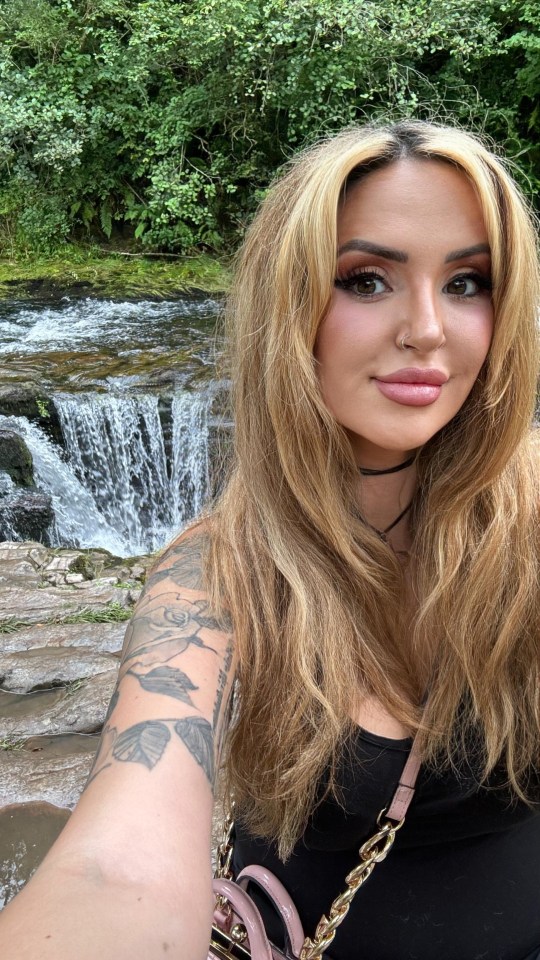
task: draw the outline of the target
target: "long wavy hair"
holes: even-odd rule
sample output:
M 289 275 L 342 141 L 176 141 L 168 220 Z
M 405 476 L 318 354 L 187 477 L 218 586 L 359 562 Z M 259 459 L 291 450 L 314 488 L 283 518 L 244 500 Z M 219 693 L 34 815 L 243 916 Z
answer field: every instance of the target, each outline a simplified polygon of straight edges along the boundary
M 228 480 L 209 522 L 211 542 L 205 568 L 214 610 L 232 615 L 239 666 L 239 703 L 226 760 L 227 781 L 250 831 L 276 840 L 282 858 L 290 853 L 318 799 L 321 776 L 335 792 L 335 764 L 351 733 L 353 705 L 363 693 L 373 695 L 412 732 L 420 729 L 425 763 L 452 762 L 473 734 L 482 780 L 503 763 L 511 790 L 525 799 L 528 772 L 540 753 L 540 634 L 538 508 L 538 457 L 532 428 L 538 372 L 538 273 L 534 224 L 523 198 L 501 161 L 476 137 L 458 129 L 419 122 L 348 129 L 306 151 L 292 161 L 267 195 L 240 251 L 236 279 L 227 310 L 235 426 L 233 462 Z M 329 306 L 336 271 L 337 215 L 346 184 L 401 158 L 431 159 L 455 165 L 470 179 L 479 199 L 491 247 L 495 325 L 490 351 L 474 387 L 458 414 L 422 448 L 419 455 L 410 570 L 414 609 L 406 601 L 403 565 L 359 516 L 357 469 L 348 437 L 323 403 L 313 351 L 318 329 Z

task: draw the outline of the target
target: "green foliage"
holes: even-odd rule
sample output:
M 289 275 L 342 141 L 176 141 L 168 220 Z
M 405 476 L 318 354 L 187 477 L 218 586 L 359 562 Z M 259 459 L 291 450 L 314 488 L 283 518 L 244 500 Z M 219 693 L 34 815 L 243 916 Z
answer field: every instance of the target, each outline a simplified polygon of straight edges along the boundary
M 17 280 L 19 294 L 24 287 L 35 294 L 36 282 L 46 289 L 50 287 L 68 289 L 74 286 L 80 290 L 86 287 L 103 296 L 114 298 L 121 297 L 167 299 L 176 297 L 187 290 L 198 289 L 208 293 L 221 294 L 228 288 L 230 278 L 225 266 L 215 258 L 203 253 L 189 257 L 170 254 L 123 254 L 114 250 L 103 251 L 96 244 L 88 246 L 65 244 L 57 254 L 39 255 L 29 251 L 15 258 L 0 258 L 0 299 L 13 297 L 13 282 Z
M 81 623 L 102 623 L 121 622 L 129 620 L 132 615 L 132 609 L 123 606 L 117 602 L 112 602 L 102 608 L 98 609 L 86 608 L 76 613 L 65 615 L 61 614 L 46 621 L 52 623 L 68 624 Z M 0 622 L 0 635 L 13 633 L 18 630 L 33 625 L 28 621 L 12 616 Z
M 124 607 L 120 604 L 116 602 L 112 602 L 105 607 L 98 609 L 85 609 L 73 614 L 61 617 L 57 622 L 69 624 L 80 623 L 98 623 L 121 622 L 131 619 L 132 614 L 132 610 Z
M 26 743 L 26 739 L 18 738 L 14 736 L 8 736 L 0 738 L 0 750 L 7 751 L 17 751 L 23 749 Z
M 524 182 L 534 189 L 539 183 L 540 3 L 529 0 L 235 0 L 18 0 L 2 0 L 0 16 L 0 241 L 5 251 L 51 253 L 67 239 L 91 235 L 98 240 L 182 253 L 199 247 L 226 252 L 235 243 L 272 175 L 293 150 L 329 131 L 368 118 L 412 116 L 454 118 L 495 138 L 518 159 Z
M 47 399 L 44 400 L 36 397 L 36 404 L 39 414 L 42 419 L 50 419 L 51 415 L 49 407 L 49 400 Z

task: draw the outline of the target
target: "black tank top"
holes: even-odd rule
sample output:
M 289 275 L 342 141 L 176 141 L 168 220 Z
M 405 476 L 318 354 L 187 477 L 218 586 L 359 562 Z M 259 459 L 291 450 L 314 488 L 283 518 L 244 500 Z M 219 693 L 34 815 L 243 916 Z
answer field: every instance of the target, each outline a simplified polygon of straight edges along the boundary
M 494 774 L 487 785 L 480 787 L 470 764 L 465 759 L 456 770 L 421 769 L 413 802 L 391 852 L 357 894 L 325 957 L 332 960 L 530 960 L 540 954 L 540 806 L 533 808 L 510 797 L 502 774 Z M 250 836 L 239 822 L 235 831 L 234 872 L 251 863 L 263 864 L 280 879 L 296 903 L 307 935 L 313 935 L 319 919 L 345 885 L 345 876 L 358 862 L 358 846 L 373 833 L 378 814 L 392 798 L 412 741 L 391 740 L 358 729 L 338 773 L 342 806 L 329 796 L 317 808 L 301 841 L 285 864 L 279 859 L 272 843 Z M 282 945 L 281 927 L 264 896 L 252 890 L 273 941 Z M 540 798 L 539 782 L 535 776 L 534 795 Z

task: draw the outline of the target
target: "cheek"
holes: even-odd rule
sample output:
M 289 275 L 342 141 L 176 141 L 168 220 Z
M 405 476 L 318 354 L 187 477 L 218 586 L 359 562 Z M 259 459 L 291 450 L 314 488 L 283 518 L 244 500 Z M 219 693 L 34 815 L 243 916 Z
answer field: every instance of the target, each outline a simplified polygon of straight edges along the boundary
M 489 352 L 493 333 L 493 311 L 491 303 L 487 302 L 474 311 L 460 316 L 455 326 L 452 322 L 452 333 L 448 343 L 450 350 L 452 343 L 455 351 L 454 358 L 456 365 L 456 373 L 461 369 L 462 375 L 475 380 Z
M 380 340 L 383 321 L 378 312 L 372 305 L 370 310 L 363 311 L 358 305 L 347 298 L 336 295 L 335 300 L 320 327 L 315 344 L 314 354 L 319 363 L 329 366 L 349 361 L 357 364 L 359 359 L 367 358 L 372 350 L 380 347 Z
M 486 358 L 490 348 L 493 332 L 493 313 L 490 308 L 481 316 L 472 336 L 469 339 L 469 351 L 472 365 L 478 373 Z

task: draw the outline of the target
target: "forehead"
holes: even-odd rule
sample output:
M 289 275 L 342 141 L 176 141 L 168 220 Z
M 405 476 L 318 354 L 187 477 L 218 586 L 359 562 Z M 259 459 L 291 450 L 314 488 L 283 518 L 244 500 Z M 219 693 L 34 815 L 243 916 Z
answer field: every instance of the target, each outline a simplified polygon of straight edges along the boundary
M 377 241 L 396 246 L 396 232 L 421 238 L 426 229 L 437 233 L 442 241 L 446 232 L 450 231 L 452 239 L 463 238 L 476 242 L 488 240 L 480 204 L 475 189 L 464 172 L 447 162 L 427 159 L 403 159 L 368 174 L 364 178 L 346 188 L 338 213 L 338 239 L 340 245 L 348 239 L 359 236 L 374 240 L 373 232 L 377 231 Z

